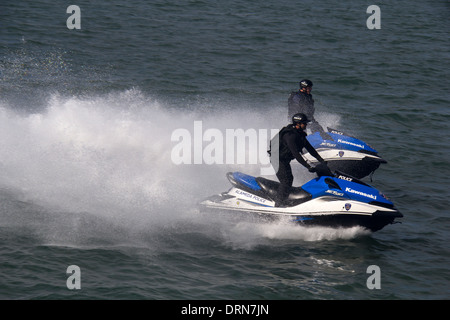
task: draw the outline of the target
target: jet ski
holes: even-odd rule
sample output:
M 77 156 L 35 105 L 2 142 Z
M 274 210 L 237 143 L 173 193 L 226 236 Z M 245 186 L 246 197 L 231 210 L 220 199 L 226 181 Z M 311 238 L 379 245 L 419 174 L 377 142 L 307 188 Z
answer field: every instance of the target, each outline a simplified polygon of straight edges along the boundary
M 260 177 L 256 177 L 239 172 L 230 172 L 225 174 L 232 186 L 228 191 L 208 198 L 200 203 L 201 209 L 209 211 L 234 212 L 267 220 L 280 219 L 286 219 L 305 226 L 348 227 L 360 226 L 373 232 L 377 231 L 397 221 L 394 219 L 404 217 L 395 207 L 393 203 L 378 190 L 363 182 L 342 172 L 332 173 L 327 167 L 327 170 L 317 170 L 317 177 L 309 181 L 300 187 L 292 187 L 286 202 L 277 207 L 275 201 L 279 182 Z
M 388 162 L 379 156 L 377 151 L 366 143 L 354 137 L 348 135 L 340 131 L 331 128 L 327 128 L 329 138 L 323 139 L 319 132 L 316 132 L 307 136 L 307 139 L 310 143 L 317 151 L 321 157 L 325 160 L 332 171 L 339 171 L 348 174 L 355 178 L 360 179 L 372 174 L 383 164 Z M 317 164 L 317 160 L 307 152 L 302 155 L 311 164 Z

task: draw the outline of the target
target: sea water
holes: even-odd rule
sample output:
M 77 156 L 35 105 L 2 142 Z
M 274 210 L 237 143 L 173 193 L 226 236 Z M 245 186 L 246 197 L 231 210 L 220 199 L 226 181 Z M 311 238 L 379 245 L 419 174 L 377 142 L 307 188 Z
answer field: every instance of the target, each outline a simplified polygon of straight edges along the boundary
M 449 195 L 447 179 L 449 172 L 449 50 L 447 18 L 450 8 L 446 1 L 347 2 L 321 1 L 180 1 L 77 1 L 79 29 L 69 28 L 73 11 L 66 12 L 69 4 L 44 0 L 36 1 L 3 1 L 0 6 L 1 24 L 0 37 L 0 299 L 147 299 L 168 300 L 227 299 L 266 300 L 333 299 L 449 299 Z M 277 179 L 261 169 L 267 167 L 264 144 L 273 131 L 287 124 L 287 97 L 304 77 L 312 80 L 318 122 L 358 137 L 373 146 L 389 162 L 379 168 L 369 183 L 387 195 L 404 215 L 401 224 L 389 225 L 375 234 L 361 229 L 304 228 L 282 221 L 271 223 L 245 221 L 198 210 L 198 201 L 229 188 L 225 172 L 236 171 Z M 314 177 L 295 163 L 295 185 L 300 185 Z M 371 4 L 379 7 L 379 28 L 367 28 Z M 244 134 L 243 142 L 230 148 L 227 132 Z M 189 134 L 192 154 L 180 153 L 180 142 L 187 142 L 180 133 Z M 371 266 L 378 266 L 378 287 L 370 287 Z

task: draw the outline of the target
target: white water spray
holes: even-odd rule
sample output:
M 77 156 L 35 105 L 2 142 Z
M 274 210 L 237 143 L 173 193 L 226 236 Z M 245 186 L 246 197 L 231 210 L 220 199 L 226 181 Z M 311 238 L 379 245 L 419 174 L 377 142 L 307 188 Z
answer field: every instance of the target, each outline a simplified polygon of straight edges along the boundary
M 85 213 L 134 226 L 165 225 L 183 219 L 194 220 L 200 216 L 195 214 L 198 201 L 216 192 L 224 191 L 229 186 L 224 174 L 228 171 L 240 170 L 250 174 L 259 174 L 260 166 L 252 164 L 176 165 L 171 159 L 172 146 L 171 135 L 178 128 L 190 128 L 195 121 L 201 120 L 206 127 L 225 131 L 231 128 L 262 128 L 271 129 L 283 125 L 284 114 L 277 117 L 269 115 L 255 116 L 255 112 L 242 107 L 232 111 L 217 112 L 213 114 L 177 111 L 145 96 L 136 89 L 110 95 L 86 98 L 53 96 L 44 112 L 31 114 L 18 113 L 9 105 L 0 102 L 0 168 L 2 172 L 0 179 L 0 188 L 16 190 L 22 194 L 23 199 L 54 211 L 69 213 Z M 265 225 L 254 229 L 252 233 L 271 238 L 298 238 L 290 227 L 279 233 L 280 226 L 273 226 L 272 230 Z M 233 232 L 238 232 L 243 225 L 235 227 Z M 305 181 L 309 178 L 305 172 L 305 177 L 299 177 Z M 248 234 L 248 229 L 241 232 Z

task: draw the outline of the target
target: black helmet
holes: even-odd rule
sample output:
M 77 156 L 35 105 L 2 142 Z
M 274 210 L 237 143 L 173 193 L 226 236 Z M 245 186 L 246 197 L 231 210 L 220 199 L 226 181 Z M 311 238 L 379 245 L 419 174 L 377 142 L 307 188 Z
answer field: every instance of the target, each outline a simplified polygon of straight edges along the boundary
M 312 87 L 313 85 L 312 81 L 308 80 L 309 79 L 305 79 L 301 81 L 300 80 L 299 87 L 301 88 Z
M 296 113 L 292 118 L 292 122 L 293 124 L 302 123 L 306 123 L 310 122 L 305 114 L 301 113 Z

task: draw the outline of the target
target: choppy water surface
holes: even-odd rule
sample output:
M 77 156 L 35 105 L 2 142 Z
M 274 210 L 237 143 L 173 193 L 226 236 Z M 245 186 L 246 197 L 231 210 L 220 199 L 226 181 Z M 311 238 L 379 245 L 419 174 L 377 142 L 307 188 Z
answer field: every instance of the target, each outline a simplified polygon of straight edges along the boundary
M 381 30 L 368 30 L 366 8 L 372 3 L 320 1 L 303 1 L 300 7 L 295 1 L 244 2 L 238 1 L 135 1 L 77 1 L 81 11 L 81 31 L 66 28 L 66 4 L 41 0 L 1 3 L 0 84 L 0 297 L 4 299 L 288 299 L 449 299 L 449 192 L 446 186 L 449 173 L 449 50 L 447 18 L 450 8 L 446 1 L 415 1 L 377 2 L 381 10 Z M 258 175 L 261 164 L 173 164 L 171 134 L 181 127 L 193 133 L 196 120 L 206 129 L 278 129 L 286 123 L 286 97 L 305 76 L 313 80 L 318 120 L 327 126 L 344 130 L 367 141 L 389 162 L 375 173 L 372 184 L 393 200 L 404 216 L 403 221 L 373 234 L 357 229 L 304 228 L 283 222 L 271 223 L 240 221 L 227 216 L 198 212 L 197 201 L 229 187 L 224 174 L 232 169 Z M 66 268 L 77 264 L 82 274 L 81 290 L 68 290 Z M 381 269 L 381 290 L 367 288 L 368 266 L 375 265 Z M 300 170 L 294 182 L 299 185 L 312 177 Z

